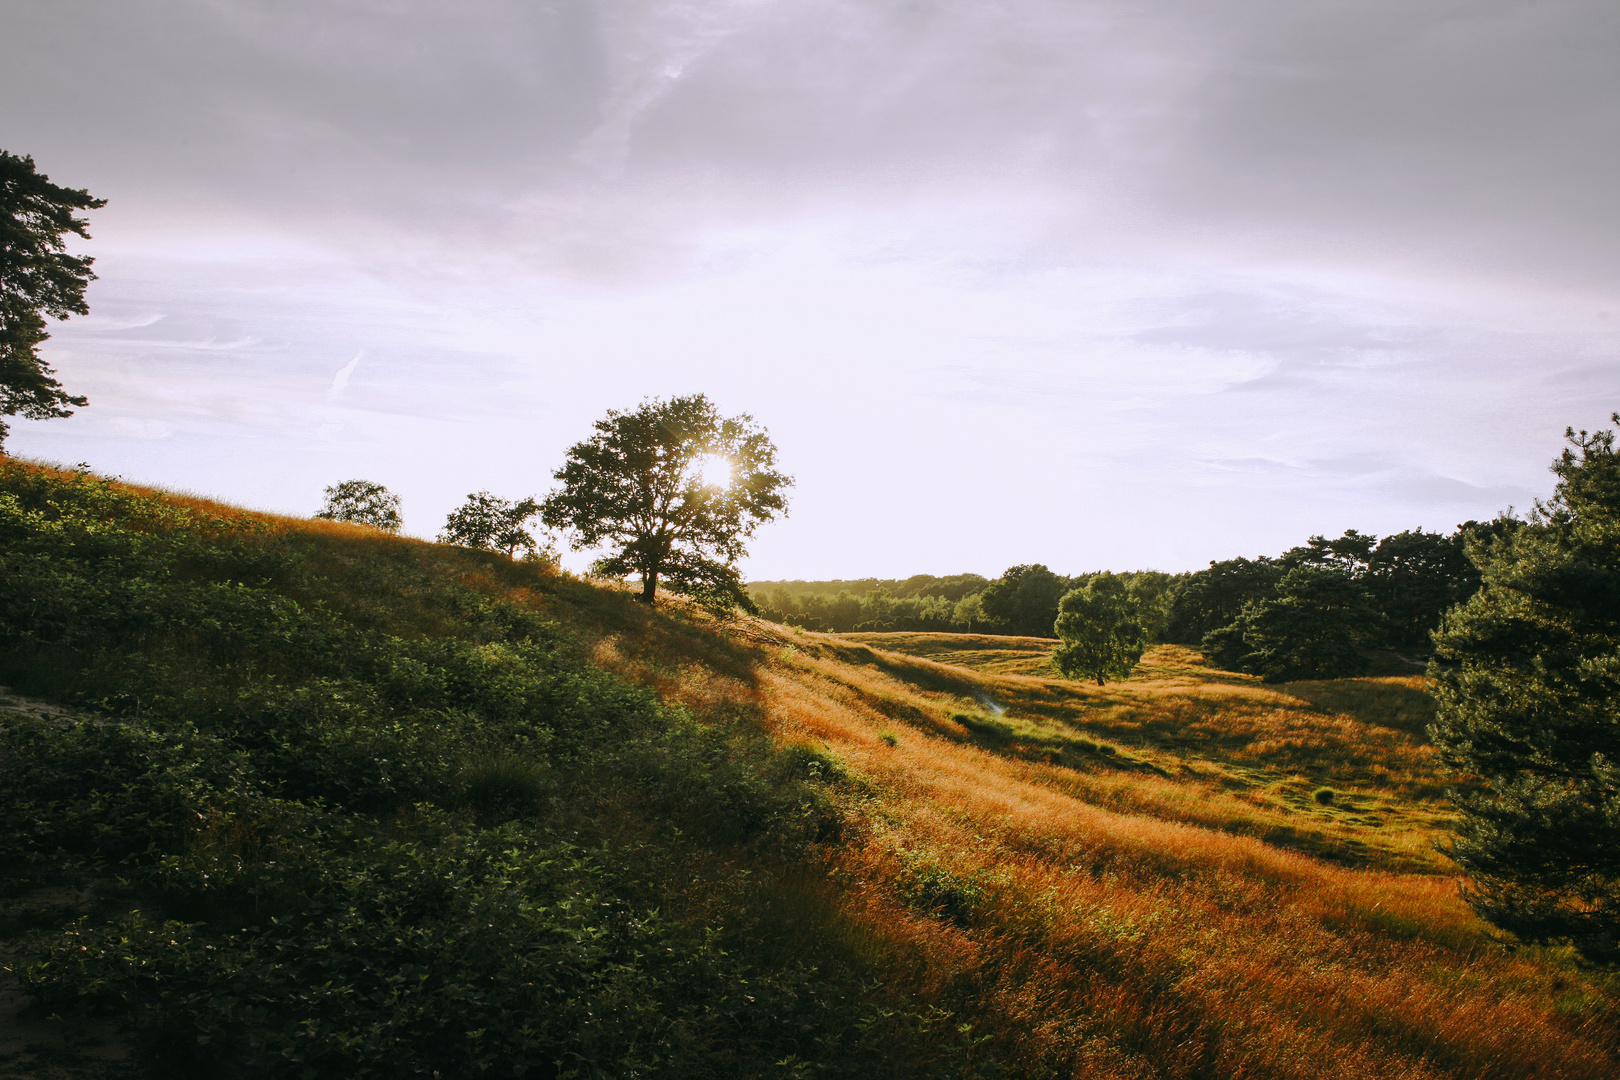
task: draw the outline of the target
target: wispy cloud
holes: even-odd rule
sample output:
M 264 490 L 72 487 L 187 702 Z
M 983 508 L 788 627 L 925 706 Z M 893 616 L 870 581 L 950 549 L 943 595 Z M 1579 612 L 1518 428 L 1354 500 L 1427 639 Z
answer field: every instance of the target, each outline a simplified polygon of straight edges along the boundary
M 337 371 L 334 375 L 328 396 L 334 399 L 340 396 L 347 387 L 350 379 L 363 356 L 364 350 L 358 350 L 350 361 Z

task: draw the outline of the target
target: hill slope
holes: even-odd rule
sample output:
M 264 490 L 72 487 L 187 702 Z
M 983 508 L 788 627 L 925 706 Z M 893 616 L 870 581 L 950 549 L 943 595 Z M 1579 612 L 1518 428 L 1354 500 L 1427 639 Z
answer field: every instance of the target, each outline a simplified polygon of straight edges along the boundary
M 651 612 L 620 592 L 471 552 L 166 498 L 6 462 L 0 681 L 77 715 L 6 720 L 1 802 L 11 828 L 9 934 L 30 993 L 92 1034 L 94 1009 L 135 1023 L 133 1068 L 324 1075 L 529 1069 L 531 1075 L 831 1075 L 1173 1077 L 1609 1077 L 1620 1071 L 1615 984 L 1555 950 L 1509 950 L 1467 912 L 1449 864 L 1432 850 L 1447 815 L 1423 733 L 1429 702 L 1415 676 L 1273 686 L 1205 668 L 1190 651 L 1161 646 L 1132 680 L 1097 689 L 1047 671 L 1041 641 L 958 635 L 815 635 L 744 618 L 723 622 L 674 602 Z

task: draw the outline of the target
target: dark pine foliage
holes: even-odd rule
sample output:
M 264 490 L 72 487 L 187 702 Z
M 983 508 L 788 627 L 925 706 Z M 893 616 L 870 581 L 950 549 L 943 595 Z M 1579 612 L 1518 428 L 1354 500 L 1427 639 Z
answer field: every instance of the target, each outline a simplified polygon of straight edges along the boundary
M 1258 674 L 1267 682 L 1355 676 L 1364 673 L 1368 665 L 1358 646 L 1368 641 L 1377 623 L 1377 615 L 1369 605 L 1365 591 L 1347 573 L 1332 567 L 1304 565 L 1288 571 L 1277 584 L 1275 598 L 1247 604 L 1231 625 L 1207 634 L 1201 647 L 1208 658 L 1226 667 Z
M 1485 523 L 1466 522 L 1450 535 L 1412 530 L 1379 538 L 1350 529 L 1338 538 L 1315 537 L 1275 558 L 1225 560 L 1182 579 L 1171 609 L 1167 639 L 1200 646 L 1213 663 L 1275 679 L 1331 678 L 1357 674 L 1367 667 L 1359 650 L 1376 647 L 1424 651 L 1443 614 L 1479 589 L 1480 573 L 1465 553 L 1469 542 L 1509 533 L 1519 522 L 1510 516 Z
M 91 258 L 67 254 L 63 238 L 67 234 L 88 239 L 87 220 L 73 215 L 75 211 L 103 207 L 105 200 L 92 198 L 87 191 L 61 187 L 36 171 L 33 158 L 0 151 L 0 416 L 21 415 L 33 419 L 60 418 L 86 403 L 86 398 L 67 394 L 37 350 L 48 337 L 46 319 L 89 313 L 83 295 L 93 275 Z M 9 427 L 0 420 L 0 447 Z
M 1569 433 L 1571 445 L 1553 465 L 1557 491 L 1521 527 L 1474 538 L 1467 551 L 1483 573 L 1484 588 L 1447 616 L 1435 639 L 1440 664 L 1431 667 L 1440 708 L 1430 734 L 1446 761 L 1485 780 L 1482 789 L 1457 796 L 1464 814 L 1452 855 L 1474 876 L 1470 903 L 1488 920 L 1530 941 L 1569 939 L 1589 957 L 1620 960 L 1620 554 L 1620 465 L 1611 431 Z

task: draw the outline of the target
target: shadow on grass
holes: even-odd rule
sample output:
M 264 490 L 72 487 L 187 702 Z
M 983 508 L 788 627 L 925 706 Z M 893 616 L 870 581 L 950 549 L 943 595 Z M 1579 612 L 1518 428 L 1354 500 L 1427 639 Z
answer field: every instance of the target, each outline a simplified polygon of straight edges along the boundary
M 1316 712 L 1349 714 L 1365 724 L 1399 731 L 1425 741 L 1427 726 L 1434 718 L 1435 700 L 1426 690 L 1402 684 L 1367 680 L 1339 680 L 1285 684 L 1277 688 Z
M 1087 770 L 1101 767 L 1118 771 L 1148 773 L 1169 778 L 1171 774 L 1153 764 L 1122 753 L 1113 745 L 1094 741 L 1078 735 L 1050 735 L 1020 731 L 1007 721 L 958 712 L 950 717 L 967 735 L 951 729 L 940 729 L 940 733 L 953 741 L 969 743 L 1000 756 Z

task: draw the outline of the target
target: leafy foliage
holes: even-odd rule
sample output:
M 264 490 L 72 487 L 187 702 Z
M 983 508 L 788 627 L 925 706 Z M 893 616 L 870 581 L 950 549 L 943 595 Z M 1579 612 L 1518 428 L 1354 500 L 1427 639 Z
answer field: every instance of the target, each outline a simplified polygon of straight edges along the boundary
M 979 598 L 985 615 L 1008 633 L 1023 636 L 1052 637 L 1058 613 L 1059 600 L 1074 587 L 1084 583 L 1055 574 L 1042 563 L 1014 566 L 987 586 Z
M 904 580 L 861 579 L 856 581 L 770 582 L 750 583 L 749 590 L 763 618 L 820 632 L 971 629 L 989 624 L 977 597 L 989 580 L 977 574 L 963 574 L 944 577 L 917 575 Z
M 315 518 L 369 526 L 390 533 L 397 533 L 402 527 L 399 497 L 380 484 L 365 480 L 350 480 L 325 488 L 323 508 L 315 514 Z
M 21 415 L 35 420 L 71 416 L 70 406 L 83 407 L 87 399 L 65 393 L 51 368 L 38 356 L 38 346 L 47 339 L 45 317 L 64 319 L 89 313 L 83 294 L 91 279 L 93 258 L 67 255 L 63 238 L 67 233 L 88 240 L 87 221 L 72 212 L 103 207 L 106 200 L 92 198 L 87 191 L 60 187 L 38 172 L 32 158 L 0 151 L 0 416 Z M 0 447 L 9 428 L 0 420 Z
M 785 490 L 793 480 L 776 469 L 776 451 L 766 432 L 746 414 L 725 419 L 704 395 L 646 401 L 631 413 L 613 410 L 595 425 L 596 434 L 569 449 L 565 464 L 553 475 L 563 486 L 546 499 L 540 511 L 546 526 L 570 531 L 575 551 L 606 545 L 610 550 L 595 566 L 606 575 L 640 574 L 643 600 L 652 604 L 660 578 L 680 591 L 722 595 L 748 605 L 735 567 L 756 527 L 786 511 Z M 729 485 L 708 484 L 698 466 L 701 458 L 723 457 L 733 464 Z
M 1071 591 L 1062 598 L 1056 620 L 1056 632 L 1062 643 L 1053 653 L 1053 663 L 1066 676 L 1084 675 L 1095 679 L 1100 687 L 1110 678 L 1117 680 L 1129 677 L 1150 641 L 1150 631 L 1144 624 L 1144 604 L 1142 596 L 1120 577 L 1111 573 L 1095 575 L 1084 588 Z
M 1479 572 L 1466 557 L 1465 548 L 1473 538 L 1486 538 L 1512 531 L 1518 522 L 1509 515 L 1484 523 L 1468 521 L 1450 535 L 1412 530 L 1379 538 L 1350 529 L 1333 540 L 1319 535 L 1275 558 L 1225 560 L 1182 579 L 1169 613 L 1167 636 L 1174 641 L 1199 644 L 1212 663 L 1261 674 L 1270 679 L 1336 677 L 1366 670 L 1358 650 L 1368 647 L 1423 649 L 1445 611 L 1473 594 L 1480 585 Z
M 1208 568 L 1187 576 L 1176 595 L 1171 612 L 1167 634 L 1169 640 L 1196 645 L 1208 634 L 1234 622 L 1248 603 L 1273 598 L 1277 583 L 1286 571 L 1276 562 L 1264 555 L 1256 559 L 1237 558 L 1211 563 Z
M 439 542 L 502 552 L 512 559 L 519 550 L 532 553 L 539 550 L 539 545 L 525 526 L 528 520 L 539 513 L 539 504 L 534 498 L 526 498 L 515 503 L 492 495 L 487 490 L 469 494 L 466 502 L 450 514 L 439 537 Z
M 1571 443 L 1552 467 L 1559 480 L 1554 495 L 1521 527 L 1471 541 L 1467 552 L 1483 572 L 1484 588 L 1448 615 L 1435 638 L 1439 662 L 1430 668 L 1440 708 L 1430 734 L 1446 760 L 1485 779 L 1483 790 L 1458 793 L 1463 819 L 1452 854 L 1474 877 L 1471 905 L 1493 923 L 1530 940 L 1571 939 L 1588 957 L 1620 959 L 1620 629 L 1620 465 L 1612 431 L 1567 432 Z

